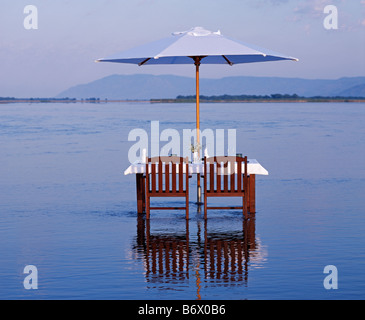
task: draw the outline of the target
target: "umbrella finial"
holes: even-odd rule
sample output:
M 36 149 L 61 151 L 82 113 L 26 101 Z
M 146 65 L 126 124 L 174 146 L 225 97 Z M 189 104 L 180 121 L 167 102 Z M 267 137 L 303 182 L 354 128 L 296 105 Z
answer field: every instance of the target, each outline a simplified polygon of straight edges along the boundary
M 195 27 L 191 29 L 187 34 L 194 36 L 206 36 L 214 34 L 219 34 L 220 36 L 220 31 L 216 32 L 214 32 L 207 30 L 202 27 Z
M 192 36 L 196 36 L 196 37 L 200 36 L 217 35 L 221 35 L 221 33 L 219 29 L 217 32 L 214 32 L 210 31 L 198 26 L 190 29 L 191 30 L 178 32 L 173 32 L 172 35 L 176 36 L 180 35 L 185 34 Z

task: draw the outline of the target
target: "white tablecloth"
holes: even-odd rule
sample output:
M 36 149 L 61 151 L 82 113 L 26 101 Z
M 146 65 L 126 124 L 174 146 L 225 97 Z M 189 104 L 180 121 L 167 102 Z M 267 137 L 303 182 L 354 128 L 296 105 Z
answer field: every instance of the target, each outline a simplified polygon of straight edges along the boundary
M 267 170 L 263 167 L 261 165 L 256 159 L 248 159 L 247 169 L 249 174 L 265 175 L 269 174 Z M 124 171 L 124 175 L 132 174 L 145 173 L 146 165 L 147 164 L 140 162 L 142 161 L 137 161 L 131 165 Z M 189 173 L 192 174 L 204 174 L 204 164 L 205 163 L 202 162 L 198 163 L 189 163 Z

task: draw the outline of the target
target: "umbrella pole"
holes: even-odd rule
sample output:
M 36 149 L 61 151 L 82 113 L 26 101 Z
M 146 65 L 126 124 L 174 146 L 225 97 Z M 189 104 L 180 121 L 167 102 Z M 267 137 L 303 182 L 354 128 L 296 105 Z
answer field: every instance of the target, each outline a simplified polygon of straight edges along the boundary
M 200 121 L 199 98 L 199 72 L 200 62 L 202 58 L 203 57 L 194 57 L 194 63 L 196 67 L 196 134 L 197 138 L 198 154 L 198 159 L 201 159 L 200 152 Z M 198 205 L 202 204 L 201 199 L 201 189 L 200 178 L 200 174 L 197 174 L 197 203 Z

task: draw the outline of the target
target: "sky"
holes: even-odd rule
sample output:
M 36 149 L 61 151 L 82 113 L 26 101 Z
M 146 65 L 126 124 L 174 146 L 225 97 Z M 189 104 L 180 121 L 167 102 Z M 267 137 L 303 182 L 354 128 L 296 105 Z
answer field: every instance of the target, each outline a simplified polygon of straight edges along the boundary
M 139 67 L 135 65 L 107 63 L 94 63 L 95 59 L 101 58 L 152 41 L 167 37 L 177 31 L 185 31 L 197 26 L 213 31 L 220 30 L 223 35 L 291 56 L 299 58 L 298 62 L 287 61 L 226 66 L 202 65 L 200 71 L 201 78 L 219 78 L 229 76 L 265 76 L 319 79 L 335 79 L 343 77 L 365 76 L 365 0 L 180 0 L 26 0 L 0 0 L 0 97 L 52 97 L 74 85 L 86 83 L 114 74 L 171 74 L 195 77 L 194 65 L 148 66 Z M 335 5 L 338 13 L 338 29 L 325 29 L 324 20 L 330 15 L 323 10 L 328 5 Z M 36 6 L 38 14 L 38 29 L 26 29 L 24 23 L 29 14 L 23 11 L 27 5 Z

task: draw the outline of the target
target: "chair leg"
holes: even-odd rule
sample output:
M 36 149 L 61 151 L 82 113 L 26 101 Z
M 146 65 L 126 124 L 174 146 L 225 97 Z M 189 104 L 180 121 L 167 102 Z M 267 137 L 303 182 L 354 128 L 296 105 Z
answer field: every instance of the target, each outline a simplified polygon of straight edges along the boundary
M 207 198 L 205 194 L 204 197 L 204 219 L 207 220 Z
M 147 194 L 146 199 L 146 219 L 149 220 L 150 218 L 150 198 Z
M 189 218 L 189 196 L 187 191 L 186 198 L 186 220 L 190 219 Z
M 247 198 L 246 193 L 243 197 L 243 212 L 244 218 L 248 219 L 247 218 Z

